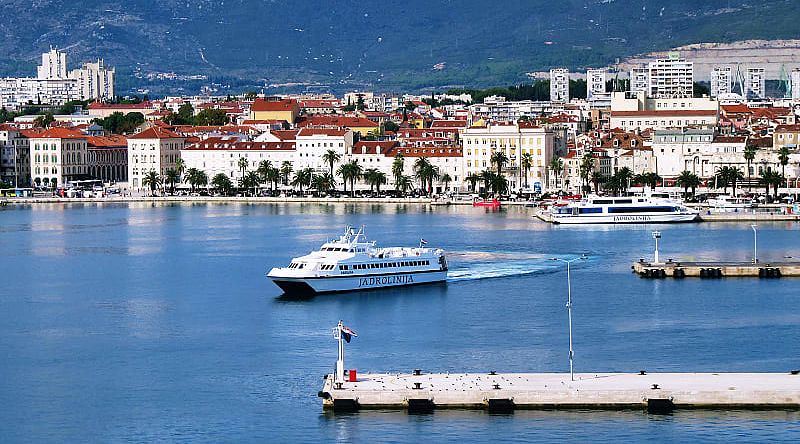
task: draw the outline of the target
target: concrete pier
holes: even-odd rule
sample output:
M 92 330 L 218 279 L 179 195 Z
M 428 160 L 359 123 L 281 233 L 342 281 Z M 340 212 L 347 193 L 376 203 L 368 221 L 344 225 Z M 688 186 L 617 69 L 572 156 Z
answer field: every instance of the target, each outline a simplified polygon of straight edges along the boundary
M 323 400 L 324 408 L 339 411 L 354 411 L 360 409 L 393 409 L 423 412 L 449 408 L 480 409 L 497 412 L 509 412 L 515 409 L 643 409 L 655 413 L 667 413 L 677 408 L 738 409 L 800 409 L 800 374 L 795 371 L 783 373 L 591 373 L 575 374 L 575 381 L 570 380 L 570 374 L 554 373 L 525 373 L 499 374 L 493 373 L 427 374 L 415 371 L 411 374 L 359 374 L 355 382 L 334 382 L 333 375 L 326 375 L 323 388 L 318 394 Z
M 641 260 L 631 266 L 633 272 L 644 278 L 664 278 L 668 277 L 679 278 L 689 277 L 712 278 L 735 277 L 778 278 L 785 277 L 800 277 L 800 262 L 796 261 L 792 262 L 761 262 L 757 263 L 745 262 L 677 262 L 670 261 L 659 263 L 652 263 Z

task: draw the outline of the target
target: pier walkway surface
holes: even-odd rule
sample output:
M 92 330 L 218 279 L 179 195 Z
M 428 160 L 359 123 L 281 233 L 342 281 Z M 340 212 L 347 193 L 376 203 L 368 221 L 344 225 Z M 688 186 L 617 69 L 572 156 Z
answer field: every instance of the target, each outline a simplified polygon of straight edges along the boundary
M 364 409 L 402 409 L 426 411 L 443 408 L 483 409 L 500 411 L 518 409 L 621 409 L 640 408 L 655 412 L 672 410 L 676 408 L 751 409 L 771 409 L 800 408 L 800 373 L 793 371 L 784 373 L 586 373 L 576 374 L 572 382 L 569 373 L 516 373 L 510 374 L 478 373 L 456 374 L 359 374 L 356 382 L 333 382 L 333 375 L 327 375 L 320 395 L 324 407 L 342 411 Z

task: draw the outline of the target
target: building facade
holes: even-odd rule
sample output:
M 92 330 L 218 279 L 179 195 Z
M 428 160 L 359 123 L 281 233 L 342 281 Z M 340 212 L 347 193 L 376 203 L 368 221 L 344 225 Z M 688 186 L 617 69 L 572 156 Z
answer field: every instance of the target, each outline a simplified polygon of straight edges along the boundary
M 185 138 L 173 132 L 154 126 L 128 138 L 127 142 L 128 150 L 128 176 L 130 188 L 145 188 L 141 181 L 148 172 L 154 171 L 163 176 L 168 169 L 174 169 L 185 143 Z
M 78 131 L 70 129 L 55 127 L 47 130 L 30 138 L 30 168 L 33 184 L 47 186 L 53 188 L 64 185 L 68 181 L 85 177 L 88 173 L 87 158 L 87 137 Z
M 550 101 L 556 103 L 567 103 L 570 101 L 569 90 L 569 70 L 562 68 L 550 69 Z

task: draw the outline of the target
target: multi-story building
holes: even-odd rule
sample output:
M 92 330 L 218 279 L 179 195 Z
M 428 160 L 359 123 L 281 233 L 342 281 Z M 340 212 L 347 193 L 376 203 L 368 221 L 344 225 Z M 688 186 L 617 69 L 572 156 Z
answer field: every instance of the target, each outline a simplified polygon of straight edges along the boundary
M 676 178 L 682 171 L 687 170 L 701 177 L 708 177 L 714 174 L 714 168 L 707 156 L 700 155 L 710 153 L 715 134 L 714 129 L 680 129 L 676 130 L 659 130 L 654 133 L 652 144 L 653 153 L 656 159 L 657 173 L 664 178 Z
M 750 100 L 755 99 L 762 99 L 766 97 L 766 87 L 765 68 L 752 67 L 747 69 L 745 87 L 745 97 Z
M 352 130 L 341 128 L 309 128 L 301 128 L 296 137 L 296 157 L 294 167 L 296 169 L 312 168 L 319 173 L 324 172 L 329 170 L 330 165 L 322 159 L 328 150 L 334 150 L 344 160 L 353 147 L 354 135 Z
M 800 124 L 792 124 L 790 125 L 778 125 L 775 129 L 773 135 L 773 148 L 777 150 L 781 149 L 783 146 L 793 150 L 798 148 L 800 145 Z
M 503 170 L 509 182 L 509 189 L 514 190 L 518 189 L 526 182 L 519 164 L 522 154 L 529 154 L 532 158 L 531 167 L 527 173 L 529 186 L 539 181 L 540 187 L 545 181 L 547 167 L 554 154 L 554 131 L 542 127 L 523 123 L 514 124 L 492 124 L 482 127 L 472 127 L 465 129 L 461 135 L 464 159 L 464 166 L 463 175 L 478 174 L 485 170 L 496 170 L 496 165 L 491 164 L 491 156 L 498 151 L 502 151 L 508 159 L 508 163 L 504 166 Z
M 728 95 L 732 93 L 733 77 L 733 72 L 731 66 L 716 66 L 711 72 L 711 97 L 717 98 L 723 96 Z
M 102 180 L 104 182 L 128 182 L 128 146 L 126 137 L 118 135 L 111 135 L 107 136 L 91 136 L 87 137 L 87 158 L 88 173 L 91 177 Z
M 37 79 L 67 79 L 67 57 L 65 52 L 51 47 L 50 51 L 43 53 L 41 57 L 42 63 L 41 65 L 37 67 Z
M 295 123 L 300 112 L 300 108 L 296 99 L 265 99 L 257 98 L 250 107 L 249 120 L 282 120 L 291 124 Z
M 30 179 L 29 139 L 22 133 L 26 130 L 21 130 L 9 125 L 0 124 L 0 180 L 9 184 L 16 186 L 29 185 Z
M 345 116 L 316 115 L 318 116 L 310 116 L 297 123 L 300 128 L 309 128 L 313 127 L 320 128 L 337 129 L 344 128 L 349 129 L 363 137 L 365 137 L 374 132 L 379 131 L 381 125 L 365 117 Z
M 54 187 L 63 185 L 68 181 L 85 177 L 88 173 L 87 158 L 87 136 L 76 130 L 65 128 L 55 127 L 30 137 L 30 168 L 33 184 Z
M 550 69 L 550 101 L 556 103 L 568 103 L 570 99 L 569 92 L 569 70 L 562 68 Z
M 791 92 L 792 90 L 791 98 L 796 101 L 800 100 L 800 68 L 796 68 L 791 71 L 790 77 L 791 75 Z
M 649 79 L 648 92 L 648 96 L 652 98 L 689 98 L 693 97 L 693 62 L 689 62 L 684 59 L 676 58 L 662 59 L 653 61 L 648 64 L 648 75 Z
M 630 72 L 630 91 L 634 93 L 641 92 L 646 95 L 649 90 L 650 81 L 648 68 L 644 67 L 633 67 Z
M 152 127 L 128 138 L 128 176 L 130 187 L 135 189 L 143 188 L 142 179 L 149 171 L 154 171 L 161 175 L 165 174 L 168 169 L 174 169 L 185 143 L 185 138 L 173 132 L 156 126 Z
M 115 98 L 114 90 L 115 68 L 106 66 L 103 59 L 99 59 L 96 63 L 89 62 L 84 64 L 81 68 L 70 71 L 69 77 L 77 82 L 77 89 L 82 100 L 97 100 L 102 101 Z
M 246 159 L 250 171 L 256 170 L 262 161 L 268 161 L 276 168 L 280 168 L 283 162 L 291 162 L 294 169 L 298 169 L 294 164 L 296 157 L 295 140 L 261 141 L 243 141 L 235 136 L 225 136 L 221 137 L 210 137 L 204 140 L 185 146 L 180 152 L 180 156 L 185 163 L 186 168 L 196 168 L 205 172 L 208 176 L 209 180 L 218 174 L 225 174 L 233 180 L 241 179 L 241 171 L 239 167 L 239 159 Z
M 587 100 L 591 101 L 594 100 L 606 100 L 610 99 L 610 95 L 607 92 L 607 69 L 589 69 L 587 72 Z
M 627 131 L 650 129 L 660 129 L 694 127 L 704 127 L 711 128 L 716 127 L 718 120 L 719 102 L 710 98 L 648 98 L 641 92 L 620 92 L 612 94 L 612 100 L 610 122 L 611 129 L 617 128 Z

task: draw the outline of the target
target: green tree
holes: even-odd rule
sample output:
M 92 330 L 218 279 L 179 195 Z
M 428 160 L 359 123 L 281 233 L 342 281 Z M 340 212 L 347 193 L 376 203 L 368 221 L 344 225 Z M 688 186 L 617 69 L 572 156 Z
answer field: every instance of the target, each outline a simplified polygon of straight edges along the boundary
M 320 193 L 326 193 L 331 190 L 335 188 L 336 183 L 335 178 L 332 173 L 326 172 L 312 177 L 311 187 L 315 189 Z
M 398 184 L 400 180 L 403 176 L 404 170 L 404 158 L 401 153 L 397 153 L 394 158 L 392 165 L 392 173 L 394 180 L 395 184 L 395 188 L 399 190 Z
M 440 175 L 437 167 L 433 166 L 427 157 L 419 157 L 414 165 L 414 171 L 417 178 L 421 183 L 423 191 L 427 194 L 431 193 L 434 180 L 439 180 Z
M 472 173 L 471 173 L 465 177 L 465 180 L 470 183 L 470 190 L 475 193 L 477 182 L 481 180 L 481 178 L 478 174 Z
M 444 189 L 446 193 L 449 189 L 449 184 L 452 180 L 452 178 L 449 174 L 445 173 L 443 174 L 442 174 L 439 180 L 444 185 Z
M 789 162 L 789 157 L 790 153 L 788 147 L 782 146 L 779 151 L 778 157 L 781 168 L 781 176 L 785 179 L 786 178 L 785 173 L 785 168 Z
M 323 154 L 322 158 L 323 162 L 327 163 L 329 166 L 329 171 L 331 176 L 335 175 L 334 174 L 334 165 L 341 160 L 342 156 L 334 150 L 330 149 Z
M 304 168 L 296 171 L 293 179 L 291 185 L 299 187 L 299 191 L 302 196 L 303 193 L 303 187 L 311 186 L 310 185 L 313 178 L 313 169 L 309 168 Z
M 770 168 L 763 171 L 761 176 L 760 183 L 765 187 L 766 195 L 769 196 L 769 189 L 771 185 L 774 190 L 774 198 L 777 199 L 778 195 L 778 189 L 783 182 L 784 179 L 783 176 L 776 171 L 774 171 Z
M 598 194 L 599 190 L 599 185 L 605 182 L 606 181 L 606 177 L 601 173 L 603 172 L 597 171 L 596 170 L 591 173 L 591 175 L 590 179 L 594 186 L 594 190 L 595 194 Z
M 350 184 L 351 194 L 354 198 L 355 194 L 355 190 L 354 189 L 355 181 L 360 179 L 363 175 L 363 170 L 360 164 L 355 160 L 343 164 L 338 168 L 337 172 L 343 179 L 345 187 L 344 191 L 346 192 L 346 186 L 349 181 Z
M 232 181 L 226 174 L 222 173 L 218 173 L 212 178 L 211 183 L 212 187 L 218 192 L 225 196 L 230 195 L 233 185 Z
M 748 143 L 745 148 L 744 153 L 744 158 L 747 163 L 747 172 L 748 186 L 749 190 L 752 190 L 751 170 L 751 166 L 752 162 L 755 158 L 758 148 L 756 145 Z
M 492 153 L 490 157 L 490 161 L 492 165 L 494 165 L 497 169 L 497 175 L 502 177 L 502 169 L 509 160 L 507 156 L 504 151 L 499 150 Z
M 164 177 L 165 184 L 169 184 L 170 188 L 170 194 L 174 194 L 175 190 L 175 184 L 180 182 L 180 176 L 176 169 L 171 168 L 166 170 Z
M 186 172 L 186 181 L 190 184 L 191 188 L 191 192 L 194 193 L 197 187 L 204 186 L 208 184 L 208 178 L 207 174 L 203 171 L 196 168 L 189 168 Z
M 394 132 L 396 133 L 399 129 L 399 125 L 398 125 L 394 122 L 390 120 L 387 120 L 382 123 L 383 132 Z
M 521 155 L 520 160 L 520 165 L 523 172 L 524 180 L 524 186 L 527 190 L 528 186 L 528 178 L 530 170 L 533 165 L 533 156 L 530 152 L 526 152 Z
M 248 189 L 252 189 L 252 196 L 257 196 L 257 189 L 260 184 L 260 180 L 261 178 L 257 171 L 250 171 L 245 174 L 240 181 L 240 187 L 246 190 Z
M 588 192 L 590 188 L 589 184 L 591 175 L 594 170 L 594 157 L 590 153 L 586 153 L 582 158 L 581 163 L 579 167 L 580 176 L 583 182 L 582 187 L 582 192 Z
M 155 170 L 151 170 L 145 174 L 142 180 L 142 185 L 149 187 L 151 192 L 151 196 L 155 196 L 155 190 L 162 185 L 162 181 L 161 177 Z
M 48 112 L 34 119 L 34 125 L 38 127 L 44 128 L 48 128 L 55 120 L 53 114 Z
M 400 192 L 405 195 L 409 190 L 413 188 L 413 179 L 409 176 L 403 175 L 397 179 L 395 183 L 396 189 Z
M 206 108 L 194 116 L 193 122 L 195 125 L 206 126 L 219 126 L 224 125 L 230 122 L 230 120 L 226 113 L 226 111 L 222 109 Z
M 364 171 L 363 175 L 365 180 L 370 186 L 370 192 L 372 193 L 376 187 L 377 189 L 377 193 L 380 193 L 380 186 L 387 182 L 386 174 L 374 168 L 371 168 Z
M 134 132 L 137 128 L 145 122 L 144 114 L 137 112 L 133 112 L 125 114 L 119 112 L 115 112 L 110 115 L 102 119 L 96 119 L 95 121 L 107 131 L 116 134 L 126 134 Z
M 687 197 L 689 188 L 693 189 L 692 190 L 692 197 L 694 197 L 696 188 L 701 185 L 701 179 L 695 174 L 687 170 L 685 170 L 680 173 L 676 179 L 676 184 L 679 186 L 684 188 L 684 197 Z
M 245 157 L 239 157 L 238 162 L 237 160 L 237 165 L 241 173 L 241 176 L 244 177 L 247 171 L 249 164 L 248 159 Z
M 280 169 L 280 174 L 284 185 L 288 185 L 289 178 L 293 170 L 292 162 L 288 161 L 282 161 Z
M 175 169 L 178 174 L 178 182 L 182 181 L 183 174 L 185 173 L 186 169 L 186 164 L 184 160 L 182 158 L 178 158 L 176 161 L 176 165 Z
M 555 187 L 559 189 L 559 177 L 564 168 L 564 164 L 562 159 L 558 157 L 553 157 L 549 164 L 549 168 L 554 175 L 555 179 Z

